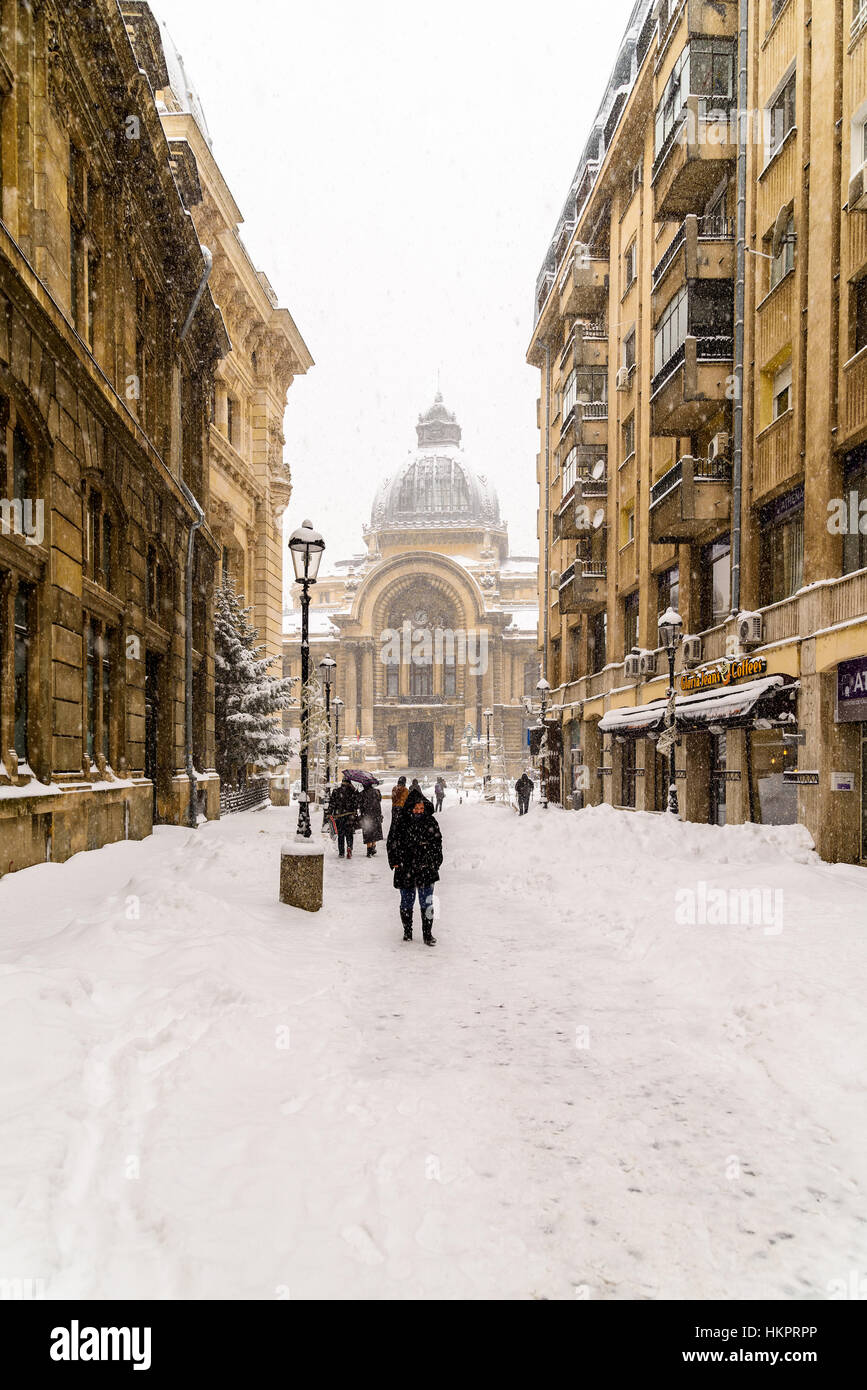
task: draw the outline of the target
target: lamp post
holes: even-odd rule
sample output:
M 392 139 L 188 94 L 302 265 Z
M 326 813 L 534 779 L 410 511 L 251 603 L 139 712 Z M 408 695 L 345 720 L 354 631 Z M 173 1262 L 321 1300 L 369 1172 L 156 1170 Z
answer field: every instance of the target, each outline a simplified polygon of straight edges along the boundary
M 339 726 L 341 713 L 344 707 L 344 703 L 338 695 L 331 704 L 334 711 L 335 723 L 335 780 L 339 772 L 339 763 L 340 733 Z
M 493 709 L 487 708 L 482 711 L 486 724 L 486 765 L 485 788 L 487 792 L 490 788 L 491 776 L 491 721 L 493 717 Z
M 674 671 L 676 651 L 682 637 L 683 623 L 681 617 L 670 605 L 658 620 L 659 645 L 666 651 L 669 665 L 669 684 L 665 728 L 660 740 L 663 745 L 663 753 L 667 748 L 669 760 L 669 779 L 668 812 L 679 816 L 679 809 L 676 785 L 676 773 L 675 694 L 675 678 Z
M 537 684 L 536 690 L 539 696 L 542 730 L 542 739 L 540 745 L 540 805 L 543 809 L 548 807 L 547 788 L 547 774 L 546 759 L 544 755 L 544 749 L 547 739 L 547 731 L 545 725 L 545 720 L 551 687 L 548 681 L 543 676 Z
M 311 831 L 308 798 L 308 741 L 309 619 L 310 587 L 315 584 L 321 559 L 325 544 L 321 534 L 314 530 L 310 521 L 306 520 L 291 535 L 288 544 L 292 557 L 296 580 L 301 586 L 302 621 L 301 644 L 301 744 L 300 748 L 301 784 L 297 835 L 310 839 Z
M 331 777 L 331 686 L 337 662 L 327 654 L 319 663 L 325 690 L 326 736 L 326 761 L 325 776 L 326 786 L 330 787 Z

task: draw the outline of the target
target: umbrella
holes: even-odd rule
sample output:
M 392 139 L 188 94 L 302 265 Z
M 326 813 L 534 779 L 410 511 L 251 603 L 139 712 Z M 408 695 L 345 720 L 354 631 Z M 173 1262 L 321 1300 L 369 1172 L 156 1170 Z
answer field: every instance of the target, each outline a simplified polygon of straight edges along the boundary
M 366 771 L 349 769 L 343 771 L 343 778 L 347 780 L 358 782 L 364 786 L 379 785 L 379 780 L 374 775 Z

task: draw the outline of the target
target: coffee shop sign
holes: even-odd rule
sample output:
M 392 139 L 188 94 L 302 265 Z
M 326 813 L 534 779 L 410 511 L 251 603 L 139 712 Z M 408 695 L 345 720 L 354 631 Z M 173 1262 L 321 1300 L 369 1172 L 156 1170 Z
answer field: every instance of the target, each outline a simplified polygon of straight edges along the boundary
M 699 670 L 681 673 L 680 685 L 682 692 L 693 692 L 728 686 L 735 682 L 764 674 L 767 669 L 767 660 L 756 656 L 722 660 Z

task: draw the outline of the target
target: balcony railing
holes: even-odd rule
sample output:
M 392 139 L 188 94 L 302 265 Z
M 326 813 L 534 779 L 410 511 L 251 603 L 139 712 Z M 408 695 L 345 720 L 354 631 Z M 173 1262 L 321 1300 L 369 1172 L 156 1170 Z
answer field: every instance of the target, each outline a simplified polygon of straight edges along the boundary
M 718 241 L 729 241 L 734 239 L 734 223 L 731 219 L 704 216 L 697 218 L 699 240 Z M 671 242 L 654 268 L 652 274 L 652 289 L 656 289 L 678 252 L 687 240 L 687 221 L 684 219 Z
M 693 479 L 697 482 L 727 482 L 731 480 L 732 470 L 731 461 L 724 459 L 685 458 L 681 457 L 651 488 L 650 505 L 651 509 L 657 505 L 672 491 L 682 483 L 685 463 L 691 463 Z
M 696 361 L 729 361 L 733 356 L 734 339 L 728 335 L 713 335 L 696 338 Z M 651 380 L 651 396 L 655 393 L 675 370 L 682 365 L 685 359 L 686 344 L 684 342 L 675 350 Z
M 675 122 L 653 162 L 652 175 L 654 179 L 678 141 L 689 119 L 697 122 L 699 126 L 709 126 L 722 123 L 728 123 L 737 105 L 736 97 L 708 97 L 695 94 L 690 94 Z M 698 144 L 705 143 L 699 132 L 693 132 Z

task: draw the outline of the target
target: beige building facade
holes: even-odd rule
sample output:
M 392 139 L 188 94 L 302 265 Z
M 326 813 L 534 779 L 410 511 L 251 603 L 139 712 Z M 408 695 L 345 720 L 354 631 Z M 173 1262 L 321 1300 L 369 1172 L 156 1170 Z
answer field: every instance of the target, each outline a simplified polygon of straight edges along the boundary
M 484 710 L 491 709 L 491 737 L 506 776 L 517 775 L 527 759 L 524 695 L 534 692 L 538 679 L 536 557 L 510 557 L 507 530 L 493 484 L 472 466 L 462 446 L 462 428 L 438 395 L 432 406 L 417 419 L 417 449 L 379 485 L 364 534 L 366 551 L 328 568 L 311 591 L 310 627 L 311 663 L 315 672 L 324 654 L 337 660 L 333 693 L 343 701 L 340 735 L 342 765 L 452 772 L 463 767 L 468 742 L 488 737 Z M 284 619 L 284 674 L 300 676 L 300 610 L 296 598 Z
M 864 194 L 867 115 L 867 8 L 858 0 L 761 0 L 757 3 L 638 0 L 536 286 L 535 321 L 528 361 L 540 370 L 540 638 L 546 674 L 554 689 L 552 792 L 574 807 L 604 801 L 651 811 L 665 808 L 667 770 L 656 748 L 669 676 L 657 633 L 658 616 L 672 604 L 683 617 L 685 638 L 678 651 L 678 785 L 681 813 L 692 820 L 803 822 L 825 858 L 856 861 L 867 856 L 867 707 L 859 695 L 867 686 L 867 204 Z

